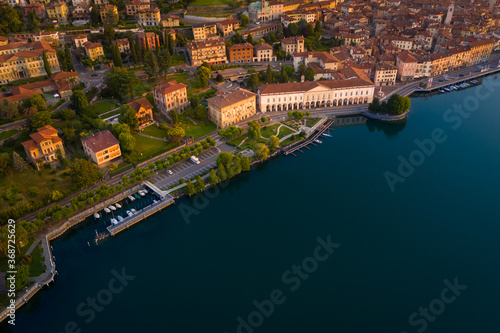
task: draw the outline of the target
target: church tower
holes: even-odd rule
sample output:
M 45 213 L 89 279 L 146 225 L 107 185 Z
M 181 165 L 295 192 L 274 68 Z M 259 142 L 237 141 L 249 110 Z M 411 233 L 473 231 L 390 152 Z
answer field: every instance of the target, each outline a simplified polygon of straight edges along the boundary
M 455 4 L 451 3 L 448 8 L 448 9 L 445 20 L 444 24 L 451 24 L 454 11 L 454 5 Z

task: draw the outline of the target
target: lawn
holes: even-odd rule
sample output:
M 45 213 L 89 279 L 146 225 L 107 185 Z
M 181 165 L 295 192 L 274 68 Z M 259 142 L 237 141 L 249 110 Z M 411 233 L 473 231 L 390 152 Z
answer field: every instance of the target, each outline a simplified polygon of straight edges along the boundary
M 182 54 L 177 54 L 173 56 L 172 57 L 172 66 L 176 66 L 184 64 L 186 64 L 185 58 L 183 54 L 181 53 Z
M 280 146 L 285 146 L 291 143 L 302 139 L 301 137 L 297 135 L 294 141 L 293 137 L 291 137 L 288 139 L 282 142 L 280 142 Z
M 309 127 L 313 127 L 321 118 L 306 118 L 306 126 Z
M 0 193 L 12 185 L 15 185 L 17 189 L 17 193 L 15 195 L 17 203 L 22 203 L 30 199 L 39 200 L 41 201 L 46 194 L 53 190 L 64 191 L 69 192 L 71 187 L 71 180 L 69 176 L 64 174 L 66 170 L 58 170 L 53 173 L 53 171 L 44 169 L 39 171 L 32 171 L 30 168 L 20 173 L 14 171 L 0 179 Z M 30 197 L 28 194 L 28 188 L 35 186 L 39 189 L 38 195 L 34 197 Z M 5 200 L 0 200 L 0 210 L 9 209 L 13 207 Z
M 134 134 L 135 140 L 136 138 L 136 143 L 135 147 L 137 151 L 138 151 L 142 154 L 140 160 L 142 161 L 174 148 L 179 144 L 166 142 L 162 140 L 158 140 L 141 136 L 142 135 Z
M 16 129 L 11 129 L 13 130 L 3 131 L 5 132 L 0 132 L 0 141 L 3 140 L 4 140 L 14 135 L 20 131 Z
M 242 141 L 248 137 L 248 133 L 246 133 L 237 137 L 227 141 L 226 143 L 228 144 L 236 147 L 240 145 Z
M 188 84 L 188 80 L 189 76 L 187 73 L 183 72 L 178 72 L 170 76 L 169 74 L 167 77 L 167 81 L 171 81 L 174 80 L 180 83 Z
M 179 117 L 181 124 L 180 126 L 185 130 L 187 136 L 190 136 L 196 139 L 214 131 L 218 128 L 212 121 L 207 120 L 203 122 L 198 121 L 196 126 L 192 121 L 188 119 L 185 113 L 179 115 Z
M 273 135 L 276 135 L 278 129 L 280 125 L 281 124 L 273 124 L 275 125 L 271 125 L 261 128 L 261 136 L 266 137 L 264 138 L 269 138 Z M 281 129 L 282 131 L 284 127 L 282 125 L 280 132 L 281 134 Z
M 44 264 L 43 266 L 44 259 L 42 255 L 42 250 L 39 245 L 35 247 L 31 253 L 32 260 L 30 264 L 30 275 L 31 277 L 35 277 L 40 275 L 44 273 L 45 271 Z
M 111 117 L 115 115 L 120 114 L 121 111 L 119 110 L 114 110 L 116 111 L 108 112 L 109 113 L 99 115 L 99 118 L 104 119 Z
M 153 137 L 164 138 L 167 136 L 166 130 L 161 129 L 157 127 L 157 126 L 153 124 L 143 129 L 142 132 L 143 134 L 153 136 Z
M 278 138 L 280 139 L 288 135 L 293 133 L 293 131 L 288 128 L 284 126 L 280 126 L 282 127 L 280 128 Z
M 92 107 L 95 107 L 95 110 L 98 115 L 99 115 L 105 112 L 109 111 L 118 107 L 118 105 L 115 101 L 111 100 L 100 100 L 92 105 Z
M 133 88 L 133 92 L 135 97 L 137 98 L 141 97 L 144 93 L 150 92 L 152 88 L 153 87 L 157 85 L 157 81 L 155 80 L 151 82 L 147 82 L 141 81 L 141 84 Z

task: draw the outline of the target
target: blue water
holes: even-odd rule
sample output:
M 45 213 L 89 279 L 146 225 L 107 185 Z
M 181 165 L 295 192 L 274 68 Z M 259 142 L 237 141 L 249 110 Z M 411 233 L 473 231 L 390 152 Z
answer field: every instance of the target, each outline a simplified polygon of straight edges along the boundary
M 205 202 L 197 202 L 196 209 L 191 199 L 180 199 L 175 205 L 97 246 L 86 246 L 95 233 L 92 226 L 70 232 L 53 243 L 58 274 L 55 284 L 38 295 L 18 313 L 15 330 L 2 326 L 6 332 L 112 332 L 392 332 L 498 332 L 500 301 L 500 256 L 498 199 L 500 160 L 500 88 L 496 88 L 456 130 L 451 127 L 458 123 L 443 121 L 443 116 L 454 103 L 470 103 L 477 90 L 471 89 L 425 98 L 412 98 L 412 108 L 406 124 L 384 124 L 368 121 L 366 125 L 334 129 L 332 138 L 323 138 L 323 144 L 296 156 L 276 158 L 235 179 Z M 436 129 L 445 137 L 413 172 L 391 190 L 384 176 L 385 172 L 397 173 L 400 155 L 405 159 L 417 157 L 415 140 L 428 140 Z M 328 258 L 325 248 L 318 249 L 318 237 L 336 244 Z M 106 304 L 97 311 L 84 303 L 97 295 Z M 123 269 L 134 278 L 120 284 L 111 279 Z M 311 273 L 292 273 L 293 266 L 303 263 Z M 254 300 L 264 305 L 261 314 L 255 312 Z M 453 284 L 455 279 L 460 288 L 453 293 L 446 284 Z M 187 220 L 182 212 L 187 206 L 191 214 Z M 246 323 L 238 331 L 238 316 Z M 267 300 L 276 301 L 272 311 Z M 116 293 L 110 293 L 110 280 Z M 316 255 L 324 261 L 308 258 Z

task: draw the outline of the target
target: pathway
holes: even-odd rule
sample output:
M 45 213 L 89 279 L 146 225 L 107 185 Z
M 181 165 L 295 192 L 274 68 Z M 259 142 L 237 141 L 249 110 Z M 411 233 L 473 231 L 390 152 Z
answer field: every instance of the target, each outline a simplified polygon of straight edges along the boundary
M 168 140 L 163 138 L 156 137 L 149 135 L 141 133 L 138 133 L 138 135 L 149 138 L 163 141 L 168 142 Z
M 102 119 L 102 115 L 103 116 L 107 114 L 115 111 L 120 109 L 120 107 L 117 107 L 117 108 L 110 110 L 100 114 L 99 117 L 100 118 Z

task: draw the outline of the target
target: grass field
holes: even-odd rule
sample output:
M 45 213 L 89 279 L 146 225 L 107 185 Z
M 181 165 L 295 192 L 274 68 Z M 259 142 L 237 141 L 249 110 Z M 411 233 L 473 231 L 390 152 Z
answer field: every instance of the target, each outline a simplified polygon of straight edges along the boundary
M 115 115 L 120 114 L 121 111 L 119 110 L 114 110 L 116 111 L 108 112 L 109 113 L 99 115 L 99 118 L 104 119 L 111 117 Z
M 226 5 L 231 1 L 229 0 L 196 0 L 193 2 L 189 4 L 192 6 L 209 6 L 222 5 Z
M 279 131 L 279 133 L 278 138 L 280 139 L 294 132 L 288 128 L 284 126 L 282 126 Z
M 185 114 L 180 114 L 179 117 L 181 124 L 180 126 L 185 130 L 187 136 L 190 136 L 196 139 L 200 137 L 216 130 L 217 126 L 212 122 L 208 120 L 204 122 L 197 122 L 197 126 L 191 121 L 187 118 Z
M 160 138 L 165 138 L 167 134 L 165 130 L 159 128 L 155 125 L 150 125 L 142 130 L 142 133 L 148 135 Z
M 111 100 L 102 100 L 93 104 L 92 106 L 95 106 L 95 110 L 98 115 L 99 113 L 99 115 L 105 112 L 109 111 L 118 107 L 117 103 L 115 101 Z
M 315 125 L 321 118 L 306 118 L 306 125 L 307 127 L 311 127 Z
M 8 138 L 14 135 L 20 131 L 16 129 L 12 129 L 12 130 L 5 131 L 0 133 L 0 140 L 3 140 Z
M 279 124 L 275 124 L 273 125 L 267 126 L 266 129 L 262 128 L 261 129 L 261 136 L 266 138 L 270 138 L 272 135 L 276 135 L 278 129 L 280 125 Z M 280 129 L 283 129 L 283 125 L 282 128 Z
M 183 54 L 177 54 L 173 56 L 172 57 L 172 66 L 176 66 L 181 65 L 186 63 L 185 58 Z
M 236 147 L 241 144 L 241 142 L 248 137 L 248 133 L 246 133 L 244 134 L 239 136 L 226 142 L 228 144 Z
M 39 245 L 35 247 L 31 253 L 32 259 L 32 261 L 30 265 L 30 276 L 33 277 L 39 276 L 45 272 L 45 269 L 43 263 L 44 259 L 42 256 L 42 250 Z
M 28 169 L 20 173 L 14 171 L 0 179 L 0 191 L 1 193 L 12 185 L 15 185 L 17 189 L 17 193 L 15 195 L 17 198 L 17 204 L 25 202 L 29 199 L 40 200 L 48 193 L 53 190 L 57 190 L 61 192 L 70 190 L 71 186 L 71 181 L 70 177 L 64 174 L 65 170 L 62 171 L 58 170 L 54 173 L 50 170 L 33 171 Z M 35 197 L 30 197 L 28 194 L 28 189 L 33 186 L 38 187 L 39 191 L 38 195 Z M 0 210 L 4 210 L 13 207 L 3 198 L 0 202 Z
M 146 159 L 157 155 L 161 153 L 171 149 L 179 145 L 175 143 L 170 143 L 160 140 L 144 137 L 135 133 L 134 136 L 136 140 L 136 147 L 135 145 L 136 150 L 142 153 L 141 160 L 146 160 Z
M 142 81 L 140 85 L 136 86 L 133 90 L 134 98 L 139 98 L 143 93 L 150 92 L 152 88 L 153 87 L 157 85 L 157 81 L 155 80 L 151 82 L 146 82 Z
M 189 76 L 187 73 L 183 72 L 178 72 L 174 74 L 167 76 L 167 81 L 171 81 L 174 80 L 178 82 L 178 83 L 182 83 L 187 84 L 187 83 Z

